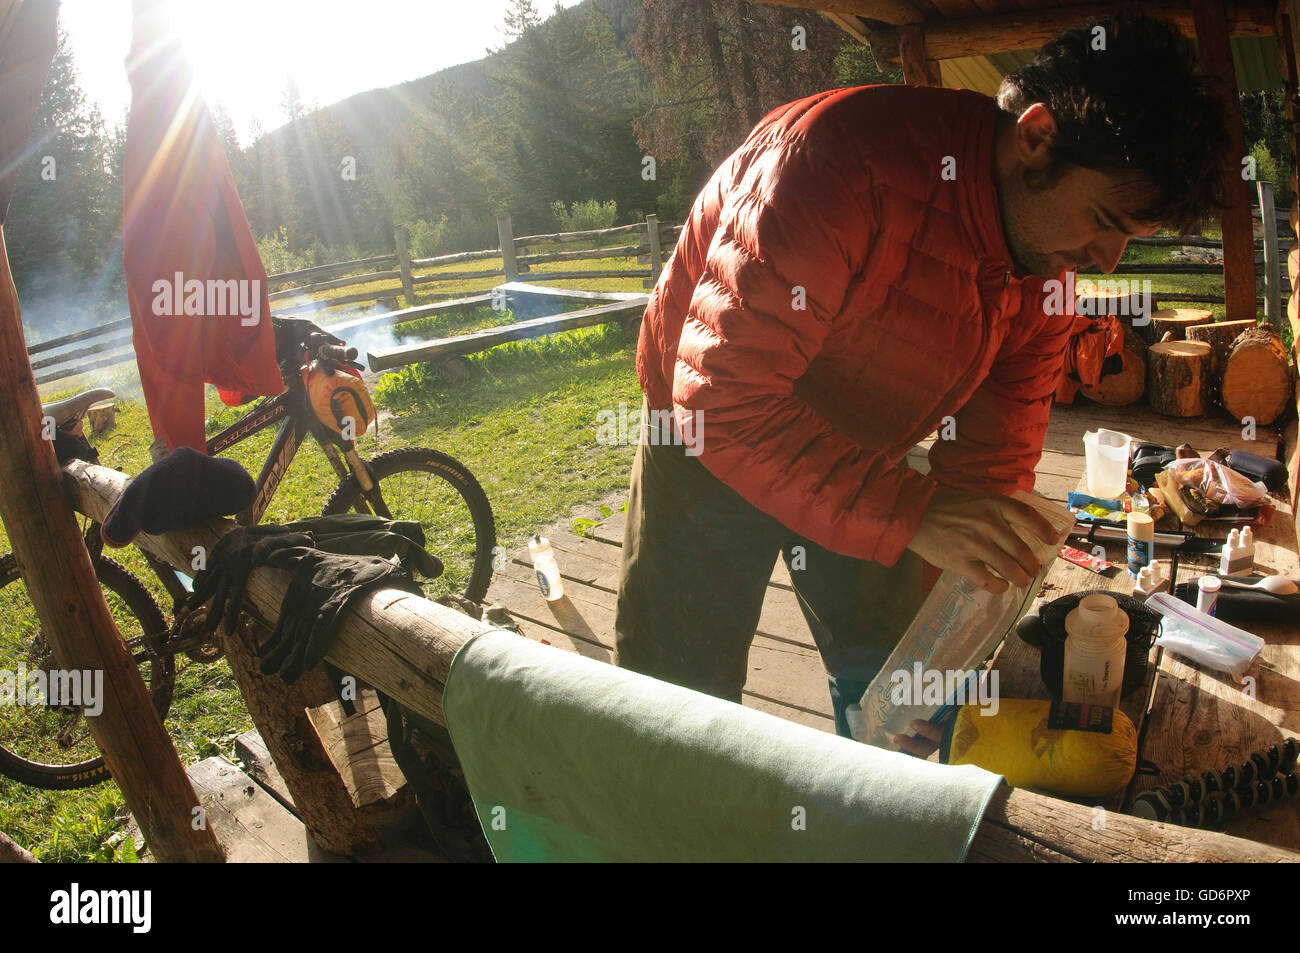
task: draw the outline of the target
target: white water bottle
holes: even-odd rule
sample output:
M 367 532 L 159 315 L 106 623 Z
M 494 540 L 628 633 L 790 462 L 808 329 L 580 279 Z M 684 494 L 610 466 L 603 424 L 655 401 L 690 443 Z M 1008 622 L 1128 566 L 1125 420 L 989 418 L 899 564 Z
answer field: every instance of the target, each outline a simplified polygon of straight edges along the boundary
M 529 549 L 541 594 L 549 601 L 559 600 L 563 595 L 563 582 L 555 555 L 548 539 L 535 534 L 529 543 Z
M 1095 593 L 1084 597 L 1066 617 L 1065 624 L 1067 639 L 1065 644 L 1062 695 L 1064 701 L 1117 708 L 1120 701 L 1127 645 L 1128 617 L 1113 597 L 1102 593 Z

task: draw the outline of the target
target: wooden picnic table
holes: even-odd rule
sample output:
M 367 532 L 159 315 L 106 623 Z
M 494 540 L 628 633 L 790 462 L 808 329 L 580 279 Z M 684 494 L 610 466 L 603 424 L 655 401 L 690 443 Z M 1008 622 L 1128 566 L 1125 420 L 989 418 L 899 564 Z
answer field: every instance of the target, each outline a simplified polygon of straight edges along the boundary
M 1109 810 L 1130 811 L 1134 799 L 1140 792 L 1248 760 L 1250 753 L 1300 734 L 1300 628 L 1279 623 L 1237 623 L 1233 623 L 1264 639 L 1267 645 L 1239 685 L 1227 674 L 1212 672 L 1153 646 L 1145 684 L 1122 698 L 1121 706 L 1140 731 L 1139 763 L 1149 762 L 1159 773 L 1138 773 L 1124 792 L 1100 804 Z M 1039 591 L 1040 605 L 1076 591 L 1102 590 L 1131 595 L 1134 581 L 1127 571 L 1124 541 L 1102 541 L 1112 568 L 1102 576 L 1058 558 Z M 1152 415 L 1140 415 L 1124 429 L 1136 439 L 1176 445 L 1182 433 L 1204 456 L 1221 446 L 1271 454 L 1275 448 L 1241 440 L 1239 432 L 1224 426 L 1204 434 L 1205 417 L 1196 427 Z M 1300 805 L 1293 800 L 1249 811 L 1213 829 L 1240 837 L 1290 849 L 1300 849 Z M 1012 634 L 993 659 L 1003 697 L 1050 698 L 1039 673 L 1039 651 Z M 1256 570 L 1300 579 L 1292 505 L 1283 500 L 1269 525 L 1256 531 Z M 1174 583 L 1187 582 L 1219 569 L 1216 556 L 1181 556 Z M 1205 521 L 1192 530 L 1199 536 L 1222 539 L 1231 526 Z M 1161 530 L 1182 530 L 1177 518 L 1169 515 L 1156 526 Z M 1168 572 L 1169 549 L 1157 546 L 1156 556 Z M 1093 545 L 1074 539 L 1069 544 L 1089 552 Z M 1086 493 L 1086 478 L 1081 476 L 1075 489 Z M 1220 437 L 1212 446 L 1205 441 L 1207 435 Z

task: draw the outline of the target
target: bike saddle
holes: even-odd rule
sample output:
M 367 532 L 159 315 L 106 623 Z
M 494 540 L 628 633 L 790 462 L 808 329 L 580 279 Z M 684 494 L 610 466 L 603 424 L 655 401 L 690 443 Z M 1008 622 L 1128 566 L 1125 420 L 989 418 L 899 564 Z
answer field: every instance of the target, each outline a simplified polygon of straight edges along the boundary
M 115 393 L 107 388 L 94 388 L 65 399 L 41 405 L 43 417 L 52 417 L 60 429 L 81 419 L 90 406 L 115 398 Z

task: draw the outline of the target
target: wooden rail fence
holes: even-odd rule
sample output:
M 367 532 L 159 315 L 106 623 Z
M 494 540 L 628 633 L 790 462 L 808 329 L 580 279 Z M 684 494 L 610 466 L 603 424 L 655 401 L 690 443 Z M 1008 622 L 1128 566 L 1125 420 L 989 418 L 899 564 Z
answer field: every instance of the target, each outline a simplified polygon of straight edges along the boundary
M 364 327 L 389 325 L 478 306 L 489 299 L 483 294 L 462 295 L 432 304 L 414 307 L 415 290 L 446 282 L 500 278 L 506 283 L 641 277 L 644 287 L 652 288 L 662 270 L 665 248 L 672 249 L 683 226 L 660 224 L 655 215 L 647 215 L 644 222 L 610 228 L 514 236 L 509 213 L 497 216 L 499 247 L 411 259 L 404 229 L 395 229 L 393 254 L 321 265 L 267 277 L 271 287 L 282 286 L 268 295 L 278 313 L 303 315 L 343 305 L 379 302 L 389 307 L 386 313 L 358 318 L 337 326 L 336 334 Z M 38 386 L 132 360 L 128 318 L 35 344 L 27 349 L 30 356 L 55 352 L 32 362 Z M 1284 263 L 1296 237 L 1286 225 L 1288 216 L 1276 209 L 1271 183 L 1257 183 L 1264 238 L 1256 240 L 1256 267 L 1264 279 L 1264 294 L 1256 299 L 1266 319 L 1281 329 L 1284 302 L 1293 293 Z M 1222 262 L 1122 262 L 1113 275 L 1223 275 Z M 1130 240 L 1137 246 L 1222 249 L 1222 241 L 1198 236 L 1159 236 Z M 564 262 L 634 257 L 646 268 L 609 270 L 556 268 Z M 1159 293 L 1162 303 L 1224 304 L 1224 295 L 1208 292 Z M 307 295 L 390 281 L 394 284 L 320 300 L 297 300 Z M 495 265 L 471 271 L 436 270 L 480 261 Z M 1100 272 L 1085 269 L 1079 276 L 1094 279 L 1102 277 Z M 586 247 L 553 248 L 587 242 Z M 626 242 L 611 246 L 603 243 L 620 239 Z M 95 342 L 75 349 L 71 345 L 84 342 Z
M 390 325 L 479 305 L 489 299 L 485 294 L 464 296 L 414 308 L 416 288 L 445 282 L 499 278 L 511 283 L 526 275 L 533 282 L 571 279 L 642 278 L 645 286 L 652 287 L 662 268 L 664 247 L 672 248 L 682 227 L 658 223 L 656 215 L 648 215 L 644 222 L 608 228 L 515 237 L 511 233 L 510 215 L 504 214 L 497 219 L 501 247 L 411 259 L 405 229 L 395 228 L 393 254 L 315 266 L 268 276 L 269 298 L 278 313 L 304 315 L 342 305 L 381 302 L 389 307 L 388 313 L 348 321 L 338 328 Z M 127 318 L 31 345 L 29 356 L 55 352 L 32 363 L 38 386 L 134 360 L 130 339 L 131 321 Z M 646 268 L 610 270 L 551 268 L 534 272 L 533 266 L 635 256 Z M 388 281 L 394 284 L 317 301 L 296 301 L 307 295 Z M 471 271 L 434 271 L 475 261 L 501 261 L 500 266 Z M 550 246 L 585 243 L 589 246 L 549 250 Z M 624 238 L 626 243 L 608 247 L 603 242 Z M 69 347 L 80 342 L 95 342 L 79 348 Z M 404 299 L 408 307 L 398 310 L 399 299 Z

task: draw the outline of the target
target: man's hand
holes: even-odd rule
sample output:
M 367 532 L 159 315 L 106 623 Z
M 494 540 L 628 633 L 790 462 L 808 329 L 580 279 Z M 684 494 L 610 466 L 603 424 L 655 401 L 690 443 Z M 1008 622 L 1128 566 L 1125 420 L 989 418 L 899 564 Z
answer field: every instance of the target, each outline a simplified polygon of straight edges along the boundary
M 932 723 L 922 719 L 913 719 L 910 723 L 910 728 L 919 738 L 904 734 L 895 734 L 893 741 L 900 751 L 925 760 L 940 748 L 945 724 L 955 715 L 954 711 L 939 723 Z
M 1018 586 L 1028 586 L 1041 567 L 1031 550 L 1013 528 L 1013 523 L 1051 543 L 1056 543 L 1057 534 L 1049 522 L 1031 507 L 1008 496 L 960 492 L 941 487 L 936 491 L 908 548 L 934 566 L 958 572 L 982 588 L 995 593 L 1006 591 L 1010 582 Z

